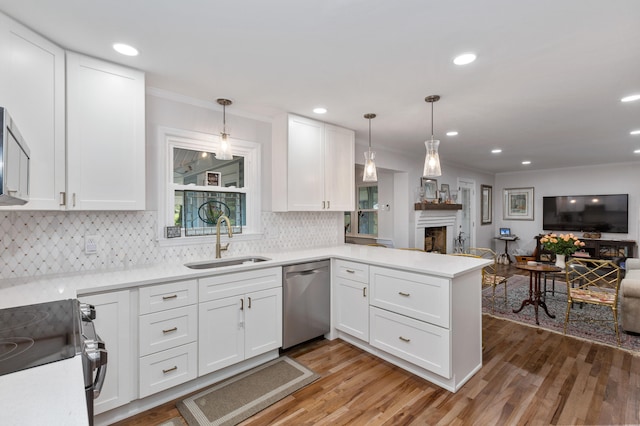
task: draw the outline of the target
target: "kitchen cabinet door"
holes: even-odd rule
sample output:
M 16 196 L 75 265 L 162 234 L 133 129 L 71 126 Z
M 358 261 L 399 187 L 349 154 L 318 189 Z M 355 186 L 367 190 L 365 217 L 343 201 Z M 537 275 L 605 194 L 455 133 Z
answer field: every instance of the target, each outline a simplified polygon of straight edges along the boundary
M 94 402 L 94 414 L 98 414 L 126 404 L 134 398 L 132 391 L 134 387 L 132 369 L 133 361 L 131 339 L 131 332 L 130 291 L 121 291 L 83 296 L 79 296 L 80 301 L 94 305 L 96 309 L 96 318 L 94 322 L 97 333 L 105 343 L 108 355 L 107 373 L 101 394 Z
M 73 210 L 145 210 L 145 78 L 142 72 L 79 54 L 67 52 L 67 189 L 67 208 Z
M 30 200 L 26 205 L 2 208 L 24 210 L 58 210 L 64 208 L 63 196 L 65 189 L 65 77 L 64 50 L 25 27 L 0 13 L 0 83 L 1 105 L 8 110 L 31 151 L 30 168 Z
M 201 376 L 240 362 L 244 360 L 244 318 L 242 310 L 244 309 L 244 296 L 235 296 L 216 300 L 199 304 L 199 323 L 198 342 L 199 346 L 198 361 L 198 374 Z
M 355 177 L 354 140 L 355 136 L 353 131 L 327 124 L 325 127 L 325 164 L 324 179 L 325 189 L 326 209 L 332 211 L 351 211 L 355 210 Z
M 325 203 L 324 186 L 324 124 L 316 121 L 296 116 L 289 116 L 288 168 L 288 211 L 315 211 L 322 210 Z
M 250 358 L 268 351 L 282 346 L 282 288 L 280 287 L 248 294 L 245 298 L 245 358 Z
M 365 283 L 349 280 L 337 276 L 334 280 L 335 295 L 334 299 L 336 320 L 335 328 L 366 342 L 369 342 L 369 286 Z

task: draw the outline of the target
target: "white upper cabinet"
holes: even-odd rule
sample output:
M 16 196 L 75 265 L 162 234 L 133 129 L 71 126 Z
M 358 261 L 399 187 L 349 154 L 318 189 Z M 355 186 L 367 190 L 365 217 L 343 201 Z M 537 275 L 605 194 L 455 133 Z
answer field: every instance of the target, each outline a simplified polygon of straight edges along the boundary
M 31 210 L 51 210 L 64 209 L 63 196 L 65 189 L 65 73 L 64 50 L 30 30 L 0 13 L 0 105 L 7 108 L 30 150 L 30 201 L 23 206 L 5 207 L 10 209 Z
M 273 173 L 272 206 L 274 211 L 350 211 L 354 209 L 355 197 L 354 155 L 355 137 L 354 131 L 291 114 L 287 114 L 276 119 L 273 124 Z
M 67 52 L 67 208 L 74 210 L 143 210 L 145 202 L 145 80 L 143 72 L 75 53 Z

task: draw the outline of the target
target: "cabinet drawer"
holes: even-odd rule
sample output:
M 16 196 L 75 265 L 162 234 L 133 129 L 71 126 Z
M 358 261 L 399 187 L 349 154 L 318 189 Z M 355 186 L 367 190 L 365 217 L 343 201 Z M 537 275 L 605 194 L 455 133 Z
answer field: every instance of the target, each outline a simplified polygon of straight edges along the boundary
M 139 364 L 140 374 L 140 398 L 145 397 L 158 392 L 175 386 L 193 379 L 197 377 L 197 344 L 194 342 L 189 344 L 170 349 L 140 358 Z
M 371 293 L 370 303 L 374 306 L 404 315 L 442 327 L 449 328 L 450 281 L 447 279 L 372 266 L 370 267 Z
M 435 373 L 448 379 L 451 378 L 450 355 L 450 334 L 449 330 L 380 309 L 371 306 L 370 311 L 370 344 L 375 347 Z
M 190 306 L 144 315 L 139 318 L 139 332 L 140 356 L 144 356 L 153 353 L 195 341 L 197 338 L 197 305 L 190 305 Z
M 264 290 L 278 287 L 282 287 L 282 267 L 273 267 L 269 268 L 214 276 L 199 279 L 199 298 L 201 302 L 241 295 L 252 292 Z
M 139 314 L 146 314 L 189 305 L 197 303 L 197 280 L 187 280 L 144 287 L 139 288 Z
M 369 265 L 353 262 L 341 260 L 335 260 L 334 267 L 334 276 L 343 278 L 367 284 L 369 281 Z

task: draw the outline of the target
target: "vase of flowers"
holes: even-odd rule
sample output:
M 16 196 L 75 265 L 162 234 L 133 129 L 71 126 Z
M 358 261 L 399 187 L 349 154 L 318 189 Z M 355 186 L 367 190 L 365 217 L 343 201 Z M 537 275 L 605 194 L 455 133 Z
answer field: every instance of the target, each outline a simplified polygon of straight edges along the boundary
M 562 234 L 558 235 L 554 233 L 550 233 L 540 238 L 540 242 L 546 250 L 548 250 L 556 254 L 556 265 L 564 270 L 566 256 L 572 254 L 585 245 L 585 243 L 580 241 L 577 237 L 572 234 Z

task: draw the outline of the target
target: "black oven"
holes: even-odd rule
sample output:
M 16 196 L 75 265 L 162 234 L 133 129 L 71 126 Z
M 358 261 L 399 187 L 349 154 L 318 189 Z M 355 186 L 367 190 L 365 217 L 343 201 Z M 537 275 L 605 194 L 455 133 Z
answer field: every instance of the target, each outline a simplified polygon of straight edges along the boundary
M 74 299 L 57 301 L 16 307 L 0 310 L 0 375 L 8 374 L 18 371 L 78 356 L 82 358 L 89 425 L 93 425 L 93 400 L 99 395 L 106 374 L 107 354 L 104 342 L 97 335 L 92 319 L 95 319 L 95 307 L 81 303 Z

